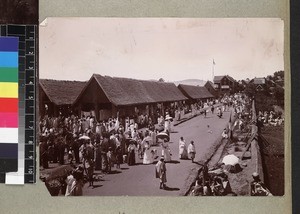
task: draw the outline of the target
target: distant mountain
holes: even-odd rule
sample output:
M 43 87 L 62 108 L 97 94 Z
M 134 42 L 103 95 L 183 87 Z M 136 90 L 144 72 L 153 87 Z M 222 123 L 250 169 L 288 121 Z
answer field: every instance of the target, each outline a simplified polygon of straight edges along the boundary
M 187 80 L 175 81 L 174 82 L 176 86 L 180 84 L 190 85 L 199 86 L 197 85 L 201 86 L 204 86 L 206 82 L 206 81 L 198 79 L 185 79 Z

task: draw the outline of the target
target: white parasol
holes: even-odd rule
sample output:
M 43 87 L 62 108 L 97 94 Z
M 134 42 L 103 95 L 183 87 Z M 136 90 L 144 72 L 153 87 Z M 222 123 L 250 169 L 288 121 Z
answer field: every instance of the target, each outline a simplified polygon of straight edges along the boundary
M 226 165 L 230 165 L 234 166 L 235 165 L 239 162 L 239 158 L 236 156 L 232 154 L 224 156 L 222 162 Z
M 90 140 L 90 137 L 89 137 L 85 135 L 82 136 L 78 139 L 81 140 Z
M 167 139 L 168 142 L 170 139 L 169 135 L 168 134 L 164 132 L 161 132 L 157 134 L 157 138 L 160 139 Z

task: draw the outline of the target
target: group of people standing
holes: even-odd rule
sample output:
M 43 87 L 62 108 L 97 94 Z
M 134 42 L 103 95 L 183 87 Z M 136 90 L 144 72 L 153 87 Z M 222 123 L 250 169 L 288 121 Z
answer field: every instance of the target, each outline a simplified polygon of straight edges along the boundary
M 156 165 L 156 175 L 161 181 L 160 188 L 165 188 L 166 178 L 166 162 L 171 162 L 172 153 L 169 144 L 170 134 L 172 127 L 172 117 L 176 112 L 176 117 L 180 118 L 179 113 L 175 111 L 173 114 L 165 113 L 165 117 L 158 115 L 157 120 L 158 125 L 163 126 L 162 132 L 166 133 L 169 137 L 167 138 L 158 138 L 159 131 L 152 123 L 152 119 L 146 115 L 141 115 L 136 122 L 133 118 L 126 118 L 123 120 L 117 117 L 106 121 L 98 122 L 94 116 L 83 116 L 80 118 L 73 115 L 68 117 L 59 116 L 57 117 L 45 117 L 40 122 L 40 151 L 41 165 L 45 168 L 49 168 L 48 163 L 53 163 L 82 165 L 83 171 L 90 186 L 94 186 L 94 170 L 100 170 L 105 173 L 110 173 L 115 164 L 117 169 L 121 169 L 121 164 L 127 163 L 130 167 L 139 162 L 137 159 L 141 159 L 144 165 L 153 164 L 159 156 L 159 148 L 155 147 L 159 145 L 161 149 L 161 156 Z M 195 144 L 193 140 L 187 145 L 182 136 L 179 141 L 179 159 L 189 159 L 193 162 L 195 161 L 196 151 Z M 78 172 L 73 175 L 73 179 L 77 180 L 77 186 L 80 186 L 80 177 Z M 190 108 L 195 111 L 198 109 L 199 105 L 195 104 Z M 143 131 L 140 130 L 139 124 L 143 124 Z M 214 112 L 213 102 L 211 111 Z
M 194 146 L 194 141 L 191 141 L 189 145 L 188 146 L 187 148 L 185 141 L 183 137 L 181 137 L 179 141 L 179 159 L 189 159 L 189 158 L 194 162 L 195 157 L 196 153 L 195 144 Z
M 273 111 L 269 111 L 271 112 L 265 111 L 266 112 L 259 111 L 258 116 L 258 122 L 259 122 L 263 125 L 278 126 L 282 125 L 284 123 L 284 119 L 282 115 L 282 113 L 277 113 Z

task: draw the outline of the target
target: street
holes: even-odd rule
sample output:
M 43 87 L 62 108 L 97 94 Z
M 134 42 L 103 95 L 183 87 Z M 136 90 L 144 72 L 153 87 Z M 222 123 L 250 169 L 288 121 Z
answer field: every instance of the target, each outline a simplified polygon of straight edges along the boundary
M 203 115 L 201 115 L 193 118 L 173 128 L 169 145 L 172 153 L 172 162 L 166 164 L 167 170 L 167 189 L 165 190 L 159 189 L 159 180 L 155 178 L 155 163 L 150 165 L 142 165 L 142 159 L 136 158 L 137 164 L 134 166 L 129 166 L 126 164 L 121 164 L 121 170 L 112 169 L 113 173 L 104 175 L 101 181 L 94 182 L 94 188 L 87 185 L 84 186 L 83 195 L 98 196 L 175 196 L 179 194 L 180 188 L 184 185 L 184 181 L 194 163 L 190 160 L 180 160 L 178 157 L 179 148 L 178 144 L 181 136 L 185 139 L 187 147 L 192 139 L 195 143 L 196 151 L 196 156 L 195 161 L 202 160 L 209 149 L 221 134 L 223 130 L 228 123 L 231 111 L 223 112 L 223 116 L 221 119 L 215 114 L 208 113 L 205 119 Z M 158 151 L 159 157 L 161 153 L 161 147 L 155 147 Z M 97 176 L 97 171 L 95 173 Z

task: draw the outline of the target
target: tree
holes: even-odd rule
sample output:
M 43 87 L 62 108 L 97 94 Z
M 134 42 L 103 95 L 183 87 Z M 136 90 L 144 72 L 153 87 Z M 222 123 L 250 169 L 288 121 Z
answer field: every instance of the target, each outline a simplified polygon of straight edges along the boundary
M 247 85 L 244 91 L 247 96 L 249 97 L 253 97 L 256 93 L 256 87 L 254 83 L 251 83 L 247 84 Z
M 278 105 L 283 108 L 284 108 L 284 89 L 280 87 L 275 87 L 275 89 L 274 96 L 277 102 L 277 106 Z
M 274 81 L 278 80 L 281 79 L 279 80 L 284 80 L 284 71 L 280 70 L 282 71 L 276 71 L 274 74 Z
M 165 82 L 166 81 L 162 78 L 161 78 L 157 81 L 161 82 Z

